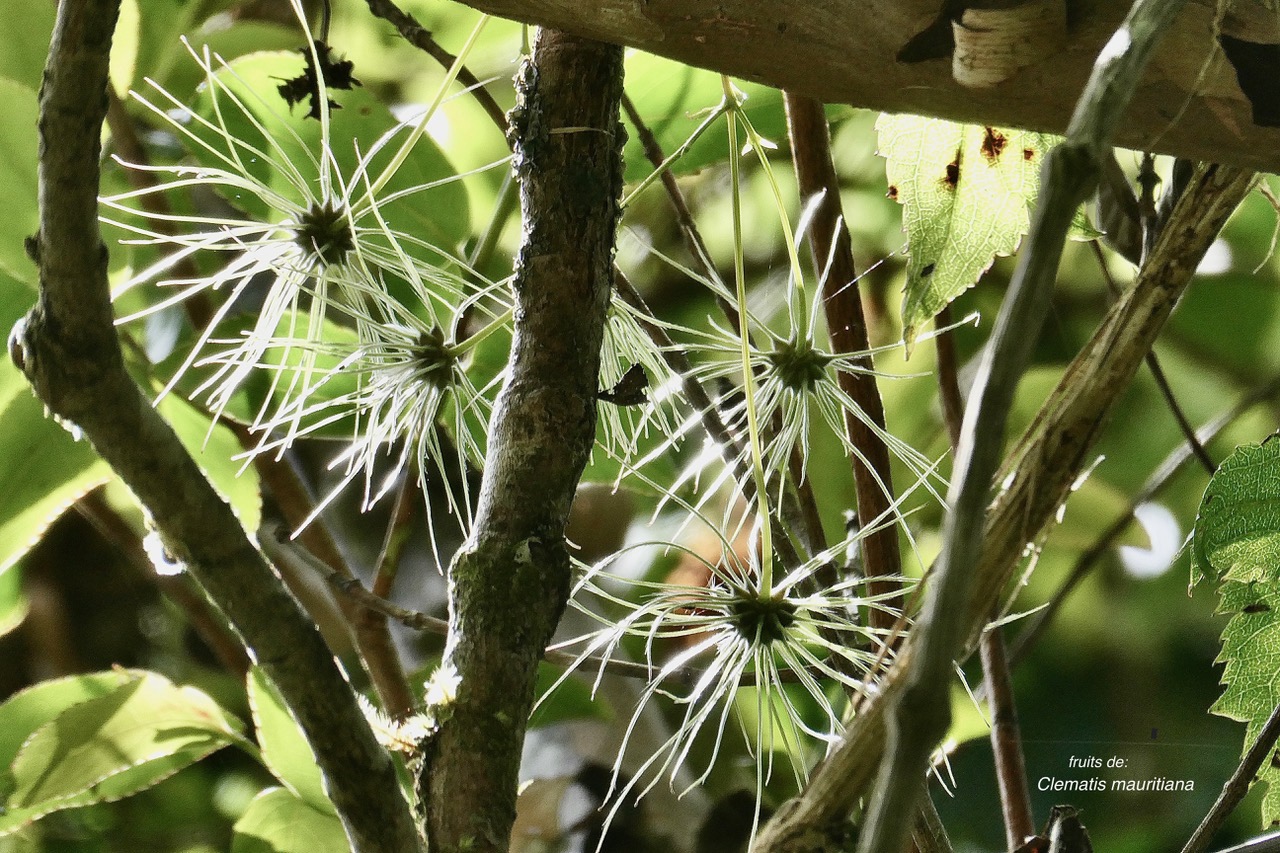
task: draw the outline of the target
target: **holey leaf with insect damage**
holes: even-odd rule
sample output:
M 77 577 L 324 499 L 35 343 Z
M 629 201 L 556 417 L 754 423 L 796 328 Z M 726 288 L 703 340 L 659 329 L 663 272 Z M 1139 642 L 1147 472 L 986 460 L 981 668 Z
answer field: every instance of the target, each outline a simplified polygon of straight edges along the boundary
M 1219 662 L 1226 664 L 1222 676 L 1225 691 L 1210 710 L 1217 714 L 1246 723 L 1245 750 L 1251 747 L 1268 716 L 1280 701 L 1280 608 L 1280 442 L 1274 435 L 1260 445 L 1241 445 L 1224 461 L 1210 481 L 1201 502 L 1191 544 L 1193 585 L 1208 575 L 1220 581 L 1218 612 L 1232 615 L 1223 633 Z M 1261 809 L 1264 826 L 1280 823 L 1280 768 L 1274 760 L 1264 763 L 1257 778 L 1268 785 Z
M 885 158 L 890 197 L 903 204 L 904 230 L 908 233 L 909 261 L 903 308 L 904 339 L 909 351 L 921 326 L 977 281 L 998 255 L 1012 254 L 1029 225 L 1028 208 L 1038 192 L 1040 164 L 1054 137 L 1044 134 L 964 124 L 917 116 L 883 114 L 878 121 L 879 153 Z

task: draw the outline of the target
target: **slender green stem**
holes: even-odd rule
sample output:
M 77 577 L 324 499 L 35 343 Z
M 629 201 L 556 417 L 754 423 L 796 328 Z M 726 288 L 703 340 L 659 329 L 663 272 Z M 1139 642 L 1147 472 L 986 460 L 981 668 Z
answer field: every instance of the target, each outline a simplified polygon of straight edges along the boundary
M 496 332 L 509 325 L 514 315 L 514 309 L 508 308 L 505 312 L 491 320 L 488 324 L 474 334 L 462 341 L 449 347 L 447 351 L 450 356 L 461 358 L 474 349 L 486 339 Z
M 455 59 L 426 109 L 391 161 L 369 190 L 369 197 L 374 198 L 394 176 L 407 159 L 413 148 L 425 132 L 428 123 L 441 103 L 450 85 L 457 77 L 489 19 L 489 15 L 483 15 L 477 23 Z
M 755 401 L 755 383 L 751 360 L 751 347 L 745 286 L 745 273 L 741 218 L 740 169 L 737 129 L 737 113 L 731 115 L 727 124 L 728 133 L 734 246 L 734 271 L 739 320 L 739 330 L 749 444 L 752 458 L 752 471 L 760 504 L 757 509 L 761 525 L 760 590 L 765 595 L 772 594 L 773 552 L 770 517 L 765 502 L 767 498 L 767 482 L 764 471 L 757 409 Z M 727 78 L 722 77 L 727 102 L 734 102 L 734 94 Z
M 807 339 L 811 338 L 809 324 L 809 310 L 803 273 L 791 224 L 786 212 L 786 206 L 782 196 L 780 187 L 767 156 L 767 146 L 763 137 L 758 133 L 741 107 L 741 101 L 735 100 L 732 108 L 733 114 L 741 120 L 747 132 L 748 142 L 760 163 L 768 185 L 774 198 L 780 226 L 784 236 L 792 275 L 795 282 L 795 295 L 791 313 L 793 326 L 791 330 L 793 340 L 803 336 Z
M 733 101 L 727 96 L 718 106 L 714 108 L 683 143 L 629 193 L 624 197 L 621 203 L 621 207 L 624 211 L 634 199 L 669 169 L 671 165 L 685 155 L 700 136 L 714 124 L 719 118 L 732 110 Z

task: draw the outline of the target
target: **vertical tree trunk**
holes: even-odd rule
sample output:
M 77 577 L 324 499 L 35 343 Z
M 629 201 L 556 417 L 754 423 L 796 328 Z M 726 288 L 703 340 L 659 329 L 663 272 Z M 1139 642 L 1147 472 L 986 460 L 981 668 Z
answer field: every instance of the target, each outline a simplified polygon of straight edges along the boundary
M 450 569 L 451 630 L 445 658 L 462 679 L 451 715 L 428 745 L 417 780 L 428 842 L 432 851 L 506 851 L 514 817 L 518 767 L 539 659 L 563 611 L 570 584 L 570 563 L 564 537 L 566 517 L 595 436 L 599 357 L 611 283 L 615 233 L 622 182 L 621 150 L 625 134 L 617 118 L 622 90 L 622 49 L 550 30 L 541 30 L 518 78 L 518 103 L 511 116 L 516 171 L 520 180 L 524 233 L 515 275 L 515 335 L 507 382 L 495 407 L 475 529 Z

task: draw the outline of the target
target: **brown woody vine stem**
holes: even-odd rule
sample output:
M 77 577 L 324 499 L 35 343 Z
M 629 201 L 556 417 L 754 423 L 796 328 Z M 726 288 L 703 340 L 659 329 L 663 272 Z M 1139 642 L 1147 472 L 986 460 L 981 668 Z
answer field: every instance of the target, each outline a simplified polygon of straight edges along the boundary
M 829 131 L 822 103 L 790 92 L 785 94 L 789 133 L 801 199 L 820 198 L 807 236 L 818 270 L 830 259 L 829 267 L 821 282 L 823 303 L 834 353 L 860 352 L 870 348 L 849 233 L 843 216 L 839 184 L 831 155 Z M 864 522 L 888 516 L 892 502 L 892 479 L 888 447 L 867 424 L 846 411 L 845 424 L 851 445 L 860 449 L 863 458 L 853 457 L 852 464 L 859 516 Z M 901 587 L 900 583 L 875 579 L 901 575 L 897 525 L 887 525 L 861 539 L 864 563 L 872 594 L 881 594 Z M 841 372 L 837 376 L 841 388 L 876 426 L 885 430 L 885 413 L 876 380 L 870 373 Z M 891 629 L 896 617 L 887 609 L 874 609 L 870 615 L 872 627 L 885 630 Z M 889 602 L 900 609 L 901 598 Z

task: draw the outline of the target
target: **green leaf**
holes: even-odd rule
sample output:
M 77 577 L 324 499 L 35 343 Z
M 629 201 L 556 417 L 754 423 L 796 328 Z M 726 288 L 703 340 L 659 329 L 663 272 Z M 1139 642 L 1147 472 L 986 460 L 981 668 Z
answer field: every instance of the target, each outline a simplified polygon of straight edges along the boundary
M 1280 611 L 1280 443 L 1274 434 L 1260 445 L 1241 445 L 1223 462 L 1205 489 L 1192 537 L 1192 583 L 1196 583 L 1207 574 L 1220 581 L 1218 612 L 1233 614 L 1224 631 L 1218 662 L 1225 664 L 1222 679 L 1225 691 L 1210 710 L 1215 714 L 1246 722 L 1245 749 L 1249 749 L 1280 697 Z M 1257 777 L 1268 786 L 1262 805 L 1263 825 L 1274 825 L 1280 818 L 1280 768 L 1272 762 L 1265 762 Z
M 185 447 L 219 493 L 230 504 L 246 530 L 253 532 L 259 528 L 261 517 L 261 495 L 258 475 L 255 470 L 235 458 L 244 448 L 229 428 L 221 424 L 214 424 L 211 418 L 175 394 L 165 397 L 157 406 L 158 411 L 173 427 Z
M 268 788 L 258 795 L 234 826 L 235 833 L 231 847 L 232 853 L 347 853 L 349 847 L 341 823 L 332 813 L 319 811 L 283 788 Z
M 582 719 L 613 720 L 613 710 L 601 699 L 593 698 L 590 684 L 576 677 L 570 677 L 561 682 L 552 694 L 540 700 L 540 704 L 531 717 L 528 725 L 530 729 L 547 726 L 567 720 Z M 560 668 L 542 661 L 539 665 L 535 696 L 542 697 L 562 675 Z
M 880 154 L 885 157 L 890 196 L 902 203 L 910 252 L 903 310 L 904 336 L 909 350 L 920 327 L 951 301 L 974 284 L 997 255 L 1011 255 L 1028 227 L 1028 208 L 1037 194 L 1042 156 L 1054 139 L 1044 134 L 960 124 L 920 116 L 884 114 L 877 123 Z
M 22 589 L 21 572 L 16 568 L 0 574 L 0 638 L 19 627 L 25 619 L 29 608 L 28 601 Z
M 1266 720 L 1280 701 L 1280 683 L 1275 676 L 1280 667 L 1280 589 L 1276 584 L 1225 582 L 1220 589 L 1219 612 L 1234 614 L 1222 634 L 1222 646 L 1217 662 L 1225 664 L 1221 682 L 1225 685 L 1224 693 L 1210 709 L 1212 713 L 1246 723 L 1244 751 L 1251 747 Z M 1268 786 L 1262 805 L 1262 824 L 1269 827 L 1280 820 L 1280 769 L 1269 761 L 1263 763 L 1257 778 Z
M 254 666 L 247 676 L 248 695 L 264 763 L 288 790 L 291 796 L 298 798 L 310 808 L 326 815 L 334 815 L 333 808 L 324 791 L 322 776 L 311 748 L 274 685 L 260 668 Z
M 11 79 L 0 77 L 0 102 L 5 106 L 0 112 L 0 161 L 3 165 L 3 176 L 0 180 L 0 209 L 5 213 L 0 219 L 0 268 L 20 280 L 34 280 L 35 268 L 24 249 L 24 239 L 38 230 L 37 187 L 37 131 L 38 103 L 35 89 Z
M 1198 582 L 1206 573 L 1223 581 L 1275 583 L 1280 565 L 1280 442 L 1274 434 L 1260 445 L 1245 445 L 1237 448 L 1220 466 L 1208 484 L 1199 509 L 1192 540 L 1192 583 Z
M 642 120 L 654 134 L 665 155 L 669 156 L 684 143 L 706 117 L 706 111 L 715 108 L 724 97 L 720 75 L 640 51 L 629 51 L 625 61 L 627 92 Z M 734 85 L 747 95 L 743 110 L 759 133 L 772 140 L 785 139 L 786 125 L 780 90 L 735 80 Z M 725 160 L 725 130 L 723 121 L 703 134 L 671 168 L 674 173 L 688 173 Z M 645 155 L 639 136 L 628 118 L 626 122 L 628 134 L 624 155 L 627 182 L 640 181 L 654 168 Z
M 241 736 L 239 723 L 223 711 L 209 696 L 193 688 L 176 686 L 158 674 L 137 671 L 92 676 L 90 681 L 37 697 L 53 700 L 42 704 L 28 694 L 14 715 L 29 723 L 38 709 L 54 711 L 23 740 L 10 764 L 5 786 L 7 795 L 4 812 L 0 819 L 0 835 L 12 832 L 53 811 L 119 799 L 153 785 L 223 746 L 236 743 L 252 748 Z M 66 704 L 78 692 L 92 696 L 74 704 Z
M 110 471 L 87 442 L 77 440 L 45 414 L 44 407 L 32 394 L 26 380 L 8 358 L 0 361 L 0 481 L 6 484 L 0 492 L 0 576 L 12 569 L 20 558 L 39 540 L 49 525 L 80 497 L 109 479 Z
M 133 676 L 124 669 L 62 678 L 41 682 L 16 693 L 0 706 L 0 767 L 7 768 L 0 776 L 0 800 L 6 799 L 13 789 L 12 777 L 7 772 L 23 742 L 41 725 L 73 706 L 97 697 L 105 696 L 130 680 Z
M 0 76 L 16 81 L 34 91 L 40 86 L 57 9 L 57 4 L 37 2 L 13 2 L 5 4 L 4 15 L 5 26 L 0 27 Z M 28 131 L 35 138 L 34 124 Z

